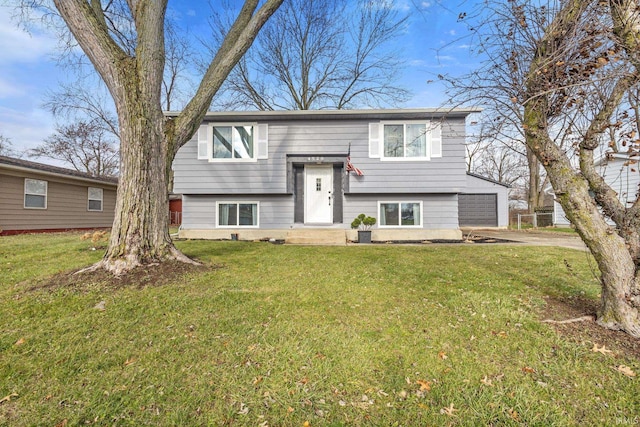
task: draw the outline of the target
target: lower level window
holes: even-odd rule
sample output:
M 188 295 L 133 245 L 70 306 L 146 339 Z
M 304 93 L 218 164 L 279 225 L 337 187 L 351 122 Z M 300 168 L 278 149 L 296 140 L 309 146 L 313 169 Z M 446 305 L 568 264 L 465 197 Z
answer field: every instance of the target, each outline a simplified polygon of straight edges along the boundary
M 418 227 L 422 225 L 422 202 L 380 202 L 379 204 L 380 220 L 379 225 L 383 227 L 385 226 L 392 227 Z
M 254 227 L 258 226 L 258 203 L 218 203 L 218 226 L 225 227 L 232 227 L 239 226 Z

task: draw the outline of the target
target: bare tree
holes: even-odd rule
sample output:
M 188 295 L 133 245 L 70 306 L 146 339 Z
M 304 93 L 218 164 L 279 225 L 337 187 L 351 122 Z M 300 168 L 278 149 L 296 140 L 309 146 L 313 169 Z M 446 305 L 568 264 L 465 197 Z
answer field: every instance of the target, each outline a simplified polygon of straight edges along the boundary
M 94 75 L 84 75 L 77 78 L 73 83 L 60 85 L 58 90 L 48 93 L 46 102 L 42 105 L 57 118 L 67 120 L 71 122 L 89 122 L 99 124 L 102 129 L 111 133 L 114 138 L 119 139 L 118 118 L 114 110 L 112 101 L 102 81 Z
M 84 122 L 79 122 L 74 124 L 57 126 L 55 133 L 46 139 L 42 145 L 28 151 L 28 155 L 32 157 L 49 158 L 65 162 L 76 170 L 96 176 L 116 176 L 118 171 L 119 159 L 116 141 L 108 137 L 107 131 L 98 123 Z
M 48 110 L 58 119 L 67 120 L 72 123 L 87 122 L 98 124 L 106 131 L 111 133 L 115 138 L 119 140 L 118 119 L 113 102 L 103 81 L 93 71 L 91 64 L 86 64 L 86 58 L 77 58 L 71 60 L 66 56 L 61 56 L 58 61 L 75 76 L 75 80 L 71 83 L 60 84 L 58 89 L 47 94 L 47 99 L 43 105 Z M 187 70 L 195 55 L 191 46 L 184 34 L 179 31 L 173 23 L 169 21 L 165 26 L 165 35 L 166 57 L 162 83 L 162 106 L 165 111 L 169 111 L 177 104 L 183 107 L 187 95 L 185 87 L 194 87 L 187 76 Z M 124 43 L 132 44 L 125 49 L 130 52 L 135 52 L 135 42 L 128 30 L 118 37 Z M 119 11 L 117 15 L 122 16 L 123 12 Z
M 12 146 L 11 140 L 8 138 L 0 134 L 0 155 L 5 156 L 14 156 L 15 152 Z
M 511 61 L 509 65 L 523 67 L 523 80 L 512 100 L 522 115 L 512 115 L 514 121 L 521 120 L 526 145 L 544 168 L 562 207 L 598 264 L 602 290 L 597 322 L 606 328 L 623 330 L 635 337 L 640 337 L 640 199 L 627 207 L 598 172 L 596 161 L 601 153 L 623 150 L 629 157 L 628 165 L 632 166 L 640 155 L 640 143 L 637 136 L 637 104 L 629 103 L 640 86 L 640 13 L 635 0 L 569 0 L 534 3 L 518 0 L 506 2 L 487 0 L 483 5 L 486 14 L 477 27 L 479 36 L 489 38 L 483 31 L 491 27 L 490 37 L 499 36 L 512 40 L 517 61 Z M 502 17 L 501 25 L 496 25 L 496 17 Z
M 165 65 L 165 29 L 166 0 L 110 1 L 106 2 L 79 0 L 52 0 L 55 8 L 77 42 L 105 83 L 114 101 L 119 124 L 121 167 L 114 222 L 106 255 L 93 268 L 104 268 L 116 274 L 122 273 L 139 265 L 173 259 L 192 262 L 174 247 L 168 232 L 168 203 L 167 186 L 172 162 L 178 149 L 188 141 L 198 128 L 214 96 L 228 74 L 249 47 L 264 24 L 280 5 L 283 0 L 245 0 L 238 15 L 205 72 L 195 93 L 179 115 L 169 118 L 163 115 L 161 100 L 162 82 Z M 46 7 L 41 3 L 23 1 L 23 7 Z
M 264 110 L 302 110 L 328 108 L 342 109 L 365 106 L 396 105 L 408 100 L 408 92 L 397 84 L 401 64 L 397 51 L 391 51 L 389 43 L 400 34 L 406 21 L 386 0 L 360 1 L 355 4 L 342 0 L 289 0 L 265 27 L 258 37 L 254 46 L 231 73 L 225 87 L 227 91 L 226 103 L 222 108 L 246 108 Z M 213 28 L 224 26 L 224 21 L 218 16 Z

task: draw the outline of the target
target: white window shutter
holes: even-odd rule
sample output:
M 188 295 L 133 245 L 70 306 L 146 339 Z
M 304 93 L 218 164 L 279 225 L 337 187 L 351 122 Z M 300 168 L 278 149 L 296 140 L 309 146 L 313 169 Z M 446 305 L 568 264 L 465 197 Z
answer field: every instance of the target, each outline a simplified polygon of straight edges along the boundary
M 442 127 L 440 122 L 434 123 L 432 122 L 430 133 L 431 138 L 431 157 L 442 157 Z
M 381 133 L 382 125 L 379 123 L 369 123 L 369 158 L 380 158 Z
M 198 146 L 197 157 L 198 160 L 207 160 L 209 157 L 209 146 L 211 145 L 209 142 L 209 125 L 204 124 L 199 127 L 197 134 L 197 142 Z
M 257 128 L 256 132 L 257 148 L 257 159 L 268 159 L 268 124 L 258 124 L 256 128 Z

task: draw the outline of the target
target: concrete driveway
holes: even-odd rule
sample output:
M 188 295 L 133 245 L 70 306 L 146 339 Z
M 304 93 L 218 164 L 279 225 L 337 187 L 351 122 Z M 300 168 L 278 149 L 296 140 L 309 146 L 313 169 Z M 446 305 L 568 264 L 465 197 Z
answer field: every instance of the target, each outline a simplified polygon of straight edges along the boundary
M 493 229 L 472 229 L 466 228 L 462 230 L 465 237 L 469 232 L 473 236 L 491 238 L 521 243 L 526 245 L 539 246 L 555 246 L 585 251 L 587 249 L 579 236 L 575 234 L 556 232 L 548 232 L 532 230 L 524 230 L 520 231 Z

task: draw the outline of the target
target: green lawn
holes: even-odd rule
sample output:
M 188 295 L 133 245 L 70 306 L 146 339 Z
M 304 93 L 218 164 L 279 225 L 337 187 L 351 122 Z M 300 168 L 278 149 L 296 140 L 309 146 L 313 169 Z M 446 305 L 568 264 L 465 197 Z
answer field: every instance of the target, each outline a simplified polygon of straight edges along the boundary
M 341 426 L 506 425 L 637 425 L 640 421 L 639 379 L 618 372 L 620 364 L 640 373 L 640 361 L 619 354 L 592 351 L 594 343 L 564 338 L 539 318 L 548 298 L 578 295 L 596 299 L 599 291 L 593 263 L 583 252 L 553 248 L 494 245 L 297 247 L 262 243 L 187 241 L 177 243 L 184 252 L 218 268 L 202 273 L 192 273 L 171 285 L 111 288 L 89 281 L 81 288 L 31 289 L 55 273 L 87 266 L 102 256 L 76 234 L 0 237 L 0 400 L 0 426 L 125 425 Z M 105 301 L 105 311 L 93 308 L 99 301 Z

